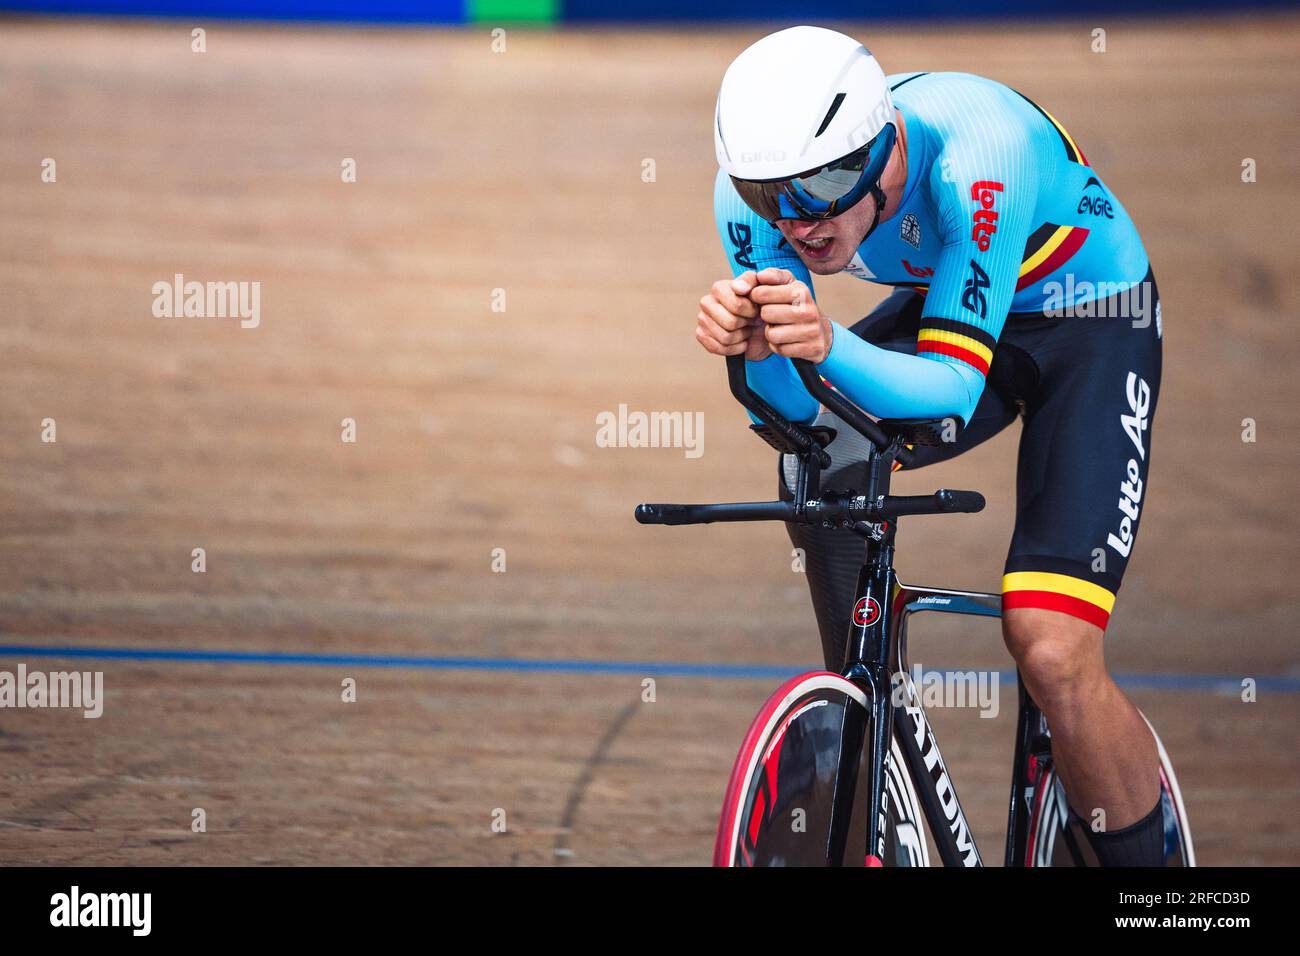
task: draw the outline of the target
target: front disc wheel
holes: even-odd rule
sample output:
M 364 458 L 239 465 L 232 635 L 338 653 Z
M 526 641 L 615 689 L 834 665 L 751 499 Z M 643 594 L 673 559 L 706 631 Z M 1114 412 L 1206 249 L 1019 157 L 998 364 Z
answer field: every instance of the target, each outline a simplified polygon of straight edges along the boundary
M 864 691 L 842 677 L 829 672 L 814 672 L 790 679 L 771 696 L 750 727 L 737 756 L 725 797 L 714 849 L 714 866 L 814 866 L 863 865 L 866 861 L 866 768 L 862 765 L 863 741 L 871 741 L 871 712 Z M 887 866 L 927 866 L 929 862 L 916 796 L 896 744 L 891 744 L 882 798 L 886 827 L 880 861 Z M 840 778 L 847 772 L 855 775 L 852 792 Z

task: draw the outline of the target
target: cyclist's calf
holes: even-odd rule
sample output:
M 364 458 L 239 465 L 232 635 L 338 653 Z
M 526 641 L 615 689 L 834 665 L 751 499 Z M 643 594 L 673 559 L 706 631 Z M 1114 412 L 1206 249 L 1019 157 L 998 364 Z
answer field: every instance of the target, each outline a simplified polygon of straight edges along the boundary
M 1151 866 L 1160 858 L 1160 833 L 1158 759 L 1154 740 L 1142 716 L 1106 673 L 1103 651 L 1103 632 L 1099 627 L 1064 613 L 1032 608 L 1009 608 L 1003 614 L 1004 639 L 1019 668 L 1024 685 L 1044 713 L 1052 734 L 1052 752 L 1072 809 L 1089 824 L 1091 834 L 1098 827 L 1107 832 L 1100 837 L 1089 836 L 1104 865 L 1132 865 L 1135 860 Z

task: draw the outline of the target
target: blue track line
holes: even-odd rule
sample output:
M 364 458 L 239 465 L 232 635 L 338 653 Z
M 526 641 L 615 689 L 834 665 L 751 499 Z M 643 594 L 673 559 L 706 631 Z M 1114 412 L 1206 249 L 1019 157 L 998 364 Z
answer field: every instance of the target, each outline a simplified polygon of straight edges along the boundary
M 611 661 L 571 659 L 487 658 L 391 655 L 257 652 L 79 646 L 0 645 L 0 657 L 64 658 L 253 665 L 359 667 L 528 673 L 629 674 L 644 676 L 675 676 L 717 679 L 783 679 L 793 675 L 798 669 L 790 666 L 662 661 Z M 1171 673 L 1131 673 L 1114 675 L 1119 686 L 1133 689 L 1210 692 L 1240 694 L 1243 676 L 1254 677 L 1258 691 L 1293 694 L 1300 693 L 1300 678 L 1285 676 L 1226 675 Z M 999 680 L 1014 682 L 1015 676 L 1012 670 L 999 670 Z

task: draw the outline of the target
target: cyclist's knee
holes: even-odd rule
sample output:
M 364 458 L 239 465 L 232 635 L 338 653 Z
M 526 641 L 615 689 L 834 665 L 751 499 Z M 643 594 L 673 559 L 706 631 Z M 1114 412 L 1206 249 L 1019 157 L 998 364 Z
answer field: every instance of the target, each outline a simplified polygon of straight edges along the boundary
M 1102 650 L 1102 630 L 1094 625 L 1064 613 L 1031 608 L 1015 608 L 1006 610 L 1003 619 L 1004 639 L 1030 692 L 1048 714 L 1059 707 L 1070 708 L 1074 702 L 1095 691 L 1097 683 L 1106 679 Z

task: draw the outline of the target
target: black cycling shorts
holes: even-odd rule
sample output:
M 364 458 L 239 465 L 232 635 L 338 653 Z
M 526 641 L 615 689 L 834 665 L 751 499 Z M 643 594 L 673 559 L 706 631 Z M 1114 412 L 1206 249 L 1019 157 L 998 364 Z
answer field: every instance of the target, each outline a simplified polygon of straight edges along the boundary
M 1077 307 L 1073 314 L 1050 316 L 1039 313 L 1010 315 L 997 343 L 984 391 L 971 419 L 952 444 L 917 448 L 911 469 L 953 457 L 997 434 L 1017 417 L 1024 419 L 1018 454 L 1016 518 L 1002 580 L 1004 609 L 1027 607 L 1061 611 L 1105 628 L 1129 559 L 1147 492 L 1152 426 L 1161 377 L 1161 323 L 1158 294 L 1150 272 L 1136 293 L 1123 293 Z M 828 553 L 826 536 L 801 533 L 789 525 L 795 544 L 810 548 L 808 568 L 829 665 L 835 666 L 856 581 L 855 550 L 838 540 Z M 914 290 L 900 288 L 850 331 L 880 347 L 915 354 L 924 296 Z M 865 457 L 865 441 L 827 411 L 818 420 L 838 429 L 829 449 L 833 462 L 823 485 L 835 488 L 835 472 Z

